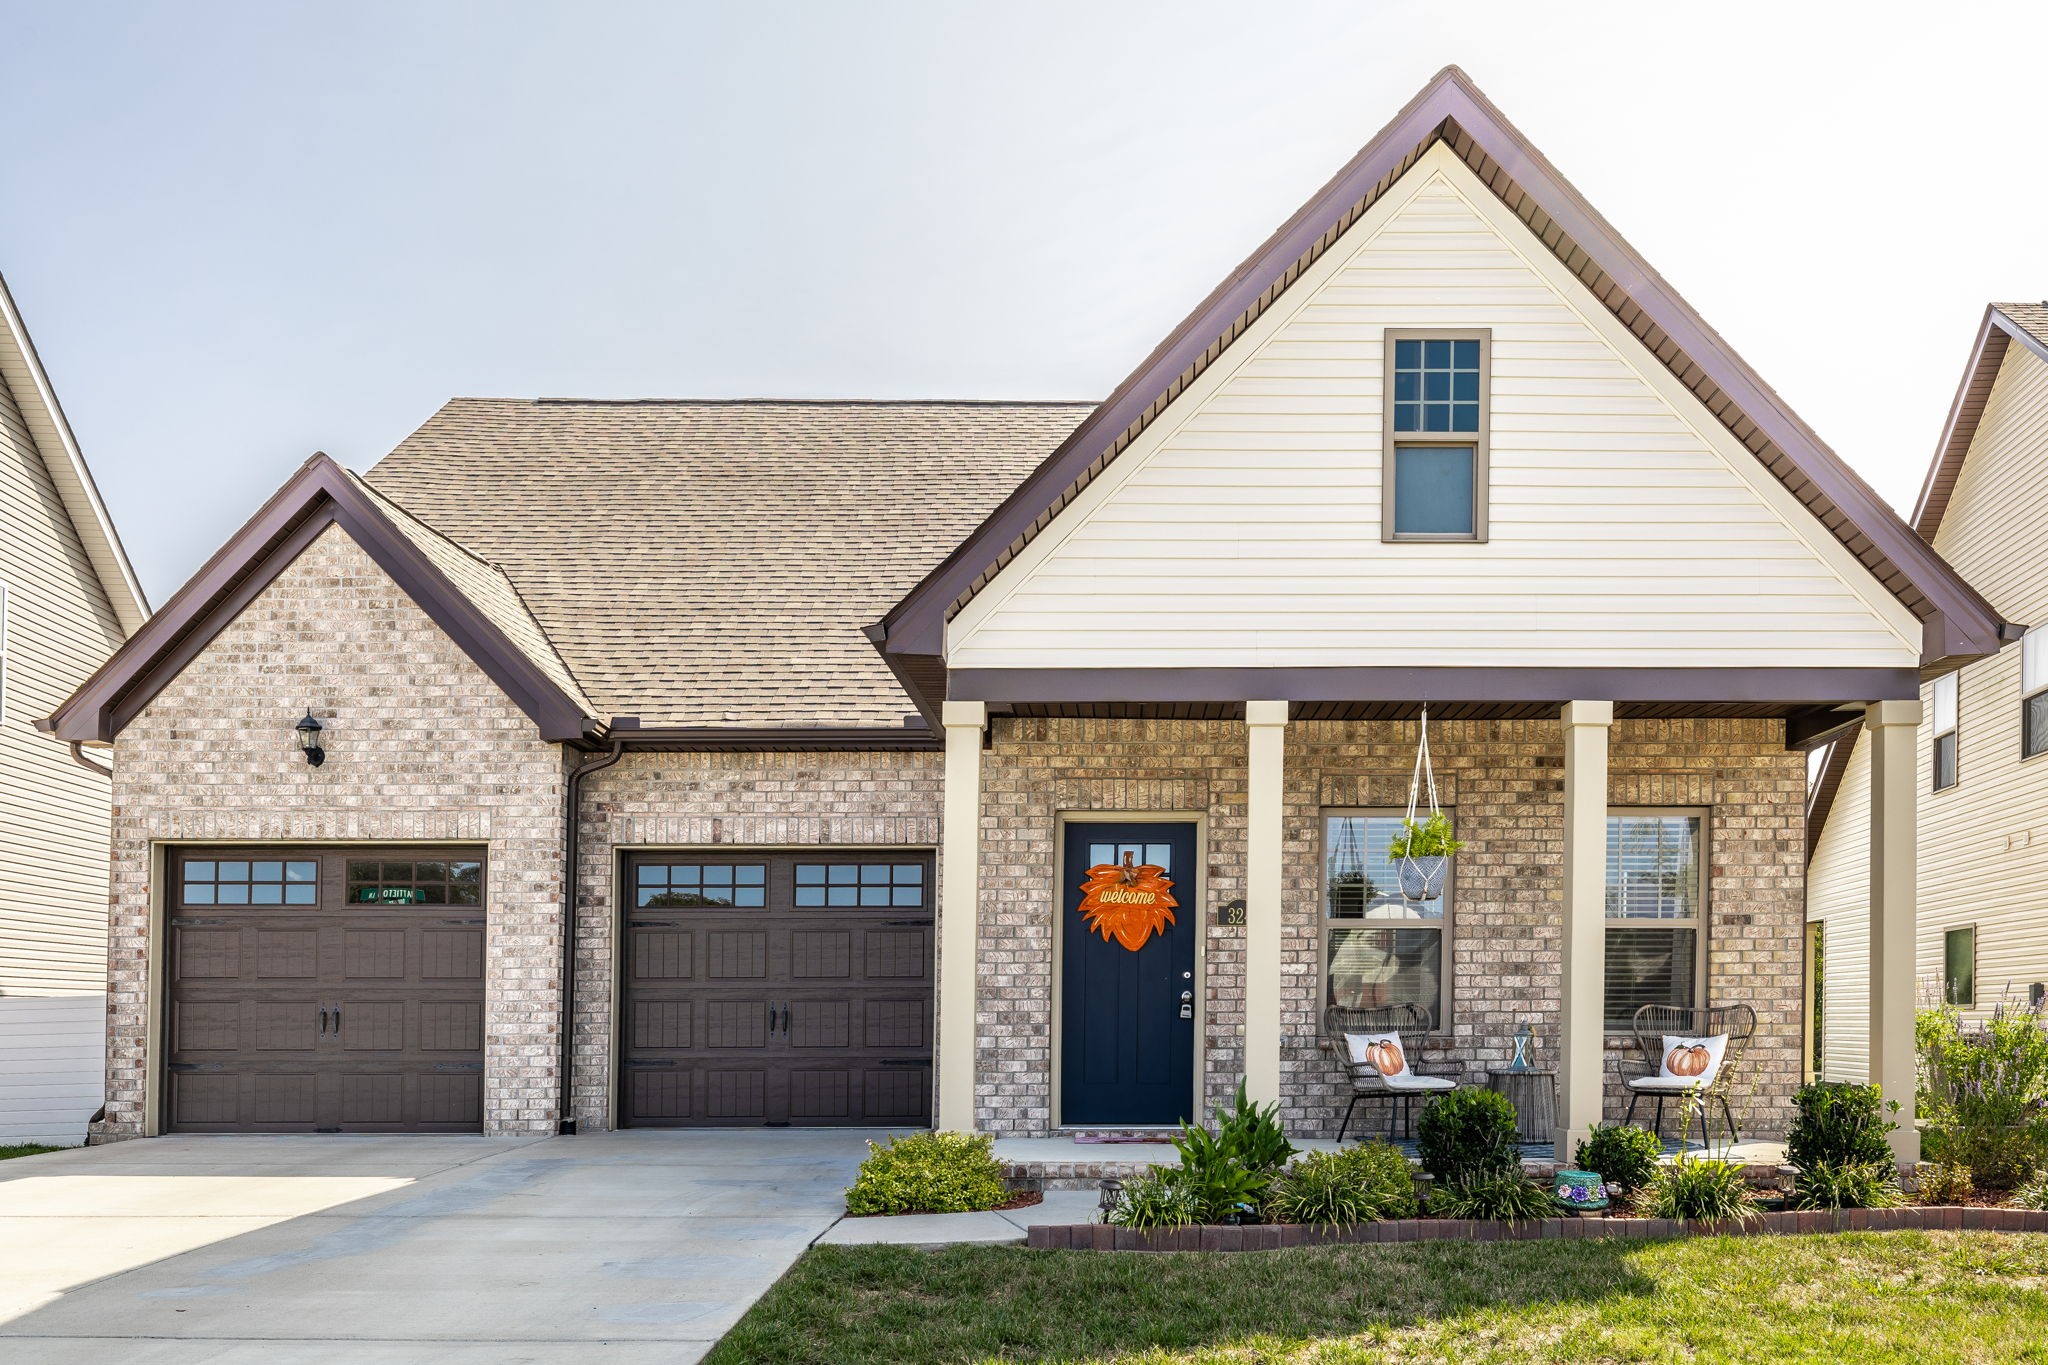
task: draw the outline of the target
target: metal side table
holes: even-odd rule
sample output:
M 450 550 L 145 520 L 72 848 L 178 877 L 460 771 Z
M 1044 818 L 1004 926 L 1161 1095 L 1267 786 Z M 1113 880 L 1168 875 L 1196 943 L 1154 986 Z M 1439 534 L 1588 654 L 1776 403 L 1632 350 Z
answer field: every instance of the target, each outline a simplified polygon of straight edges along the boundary
M 1524 1142 L 1552 1142 L 1555 1137 L 1555 1089 L 1556 1073 L 1554 1069 L 1495 1069 L 1487 1071 L 1489 1088 L 1506 1096 L 1516 1107 L 1519 1138 Z

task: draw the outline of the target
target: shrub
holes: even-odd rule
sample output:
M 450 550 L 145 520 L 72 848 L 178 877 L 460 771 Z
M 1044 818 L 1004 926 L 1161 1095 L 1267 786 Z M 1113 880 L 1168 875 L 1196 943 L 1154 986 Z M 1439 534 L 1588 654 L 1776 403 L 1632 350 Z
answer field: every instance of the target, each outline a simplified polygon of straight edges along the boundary
M 1917 1193 L 1921 1203 L 1943 1205 L 1964 1203 L 1974 1195 L 1974 1181 L 1967 1168 L 1953 1162 L 1923 1166 L 1918 1182 Z
M 1350 1224 L 1413 1216 L 1416 1211 L 1413 1174 L 1407 1157 L 1398 1149 L 1381 1141 L 1330 1152 L 1310 1152 L 1299 1157 L 1280 1174 L 1265 1204 L 1266 1215 L 1276 1221 L 1317 1224 Z
M 1803 1170 L 1822 1166 L 1841 1167 L 1893 1161 L 1893 1154 L 1885 1136 L 1897 1126 L 1885 1119 L 1880 1088 L 1874 1084 L 1819 1082 L 1803 1086 L 1793 1097 L 1798 1113 L 1786 1136 L 1787 1162 Z
M 1997 1193 L 2023 1185 L 2048 1163 L 2048 1036 L 2031 1012 L 1998 1008 L 1981 1028 L 1966 1029 L 1956 1008 L 1945 1005 L 1920 1012 L 1916 1023 L 1921 1085 L 1921 1111 L 1929 1126 L 1925 1146 L 1942 1160 L 1968 1166 L 1978 1188 Z
M 1662 1166 L 1636 1199 L 1638 1209 L 1649 1216 L 1678 1219 L 1750 1219 L 1759 1212 L 1757 1197 L 1744 1177 L 1740 1163 L 1682 1155 Z
M 2011 1200 L 2017 1207 L 2040 1211 L 2048 1211 L 2048 1176 L 2033 1182 L 2015 1191 Z
M 1423 1168 L 1441 1184 L 1462 1184 L 1504 1172 L 1520 1172 L 1515 1108 L 1505 1095 L 1485 1089 L 1462 1089 L 1436 1095 L 1427 1102 L 1417 1124 L 1418 1148 Z
M 1883 1160 L 1870 1162 L 1838 1162 L 1822 1161 L 1799 1169 L 1790 1203 L 1791 1207 L 1799 1209 L 1894 1208 L 1905 1201 L 1897 1180 L 1895 1161 L 1888 1150 Z
M 853 1215 L 960 1212 L 993 1209 L 1010 1199 L 1001 1164 L 993 1157 L 990 1135 L 931 1131 L 892 1138 L 886 1145 L 869 1142 L 870 1150 L 846 1196 L 847 1212 Z
M 1559 1211 L 1556 1201 L 1549 1189 L 1530 1179 L 1518 1169 L 1501 1171 L 1435 1187 L 1429 1197 L 1429 1210 L 1438 1217 L 1499 1219 L 1511 1222 L 1556 1215 Z
M 1224 1152 L 1229 1158 L 1256 1172 L 1275 1172 L 1285 1165 L 1295 1151 L 1277 1120 L 1277 1104 L 1262 1107 L 1248 1101 L 1244 1084 L 1240 1081 L 1232 1109 L 1216 1109 L 1217 1136 Z
M 1124 1185 L 1120 1200 L 1107 1214 L 1108 1222 L 1140 1230 L 1189 1226 L 1202 1220 L 1200 1204 L 1181 1169 L 1174 1167 L 1152 1167 L 1142 1176 Z
M 1199 1221 L 1214 1222 L 1258 1212 L 1278 1173 L 1295 1150 L 1277 1121 L 1277 1105 L 1260 1106 L 1249 1101 L 1241 1082 L 1231 1109 L 1216 1109 L 1216 1132 L 1186 1124 L 1173 1142 L 1180 1156 L 1181 1184 L 1196 1204 Z
M 1606 1183 L 1632 1192 L 1647 1185 L 1657 1171 L 1662 1153 L 1662 1142 L 1655 1133 L 1633 1124 L 1597 1125 L 1588 1138 L 1577 1145 L 1573 1160 L 1578 1169 L 1596 1171 Z

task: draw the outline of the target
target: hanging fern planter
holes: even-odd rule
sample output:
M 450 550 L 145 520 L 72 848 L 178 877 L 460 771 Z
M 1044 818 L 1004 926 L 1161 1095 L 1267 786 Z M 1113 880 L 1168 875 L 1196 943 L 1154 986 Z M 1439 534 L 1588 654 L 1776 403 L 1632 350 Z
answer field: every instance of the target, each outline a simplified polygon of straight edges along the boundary
M 1427 902 L 1441 896 L 1453 855 L 1465 844 L 1454 837 L 1452 822 L 1440 806 L 1429 745 L 1426 703 L 1421 712 L 1418 749 L 1402 831 L 1389 847 L 1389 858 L 1394 862 L 1402 896 L 1411 903 Z M 1426 791 L 1429 814 L 1419 821 L 1420 801 Z

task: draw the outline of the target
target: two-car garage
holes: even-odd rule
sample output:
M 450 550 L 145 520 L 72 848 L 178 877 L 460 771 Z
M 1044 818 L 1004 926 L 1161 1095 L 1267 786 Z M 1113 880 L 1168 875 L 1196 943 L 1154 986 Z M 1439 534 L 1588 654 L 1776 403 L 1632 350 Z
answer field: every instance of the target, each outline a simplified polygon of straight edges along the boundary
M 486 852 L 478 847 L 259 846 L 176 848 L 167 856 L 164 1129 L 173 1132 L 473 1132 L 482 1130 L 489 895 Z M 620 1126 L 911 1126 L 930 1122 L 934 922 L 929 854 L 832 851 L 632 854 L 623 859 L 615 1113 Z

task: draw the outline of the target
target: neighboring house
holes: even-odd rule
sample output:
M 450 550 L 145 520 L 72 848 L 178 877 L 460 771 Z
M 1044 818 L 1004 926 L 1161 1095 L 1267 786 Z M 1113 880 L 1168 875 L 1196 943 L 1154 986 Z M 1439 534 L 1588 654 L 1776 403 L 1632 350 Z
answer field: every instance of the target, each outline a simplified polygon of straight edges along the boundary
M 76 688 L 147 616 L 147 605 L 5 283 L 0 280 L 0 1142 L 83 1142 L 88 1121 L 101 1104 L 104 1061 L 110 781 L 104 769 L 38 732 L 35 724 Z
M 1873 804 L 1892 829 L 1911 829 L 1917 789 L 1903 774 L 1922 680 L 1998 651 L 2006 623 L 1821 443 L 1455 69 L 1442 73 L 1099 405 L 454 400 L 363 478 L 315 457 L 52 720 L 58 735 L 111 749 L 117 778 L 107 1139 L 174 1131 L 553 1131 L 558 1127 L 925 1123 L 1014 1135 L 1148 1128 L 1200 1113 L 1243 1081 L 1299 1134 L 1336 1131 L 1342 1082 L 1318 1035 L 1326 1003 L 1414 1003 L 1433 1024 L 1422 1062 L 1482 1083 L 1526 1023 L 1561 1071 L 1557 1134 L 1566 1141 L 1624 1104 L 1611 1064 L 1638 1004 L 1748 1003 L 1762 1020 L 1738 1092 L 1751 1131 L 1779 1130 L 1801 1078 L 1805 740 L 1865 706 L 1885 741 Z M 1440 794 L 1468 843 L 1442 896 L 1411 906 L 1386 889 L 1426 701 Z M 1126 858 L 1172 880 L 1176 914 L 1098 935 L 1077 912 L 1086 869 Z M 1905 1031 L 1886 1034 L 1885 1076 L 1911 1102 L 1910 973 L 1877 984 Z M 1875 884 L 1886 927 L 1911 934 L 1912 878 L 1894 865 Z
M 1989 306 L 1915 511 L 1915 530 L 2012 619 L 2032 626 L 2021 642 L 1927 683 L 1918 753 L 1921 819 L 1917 849 L 1919 914 L 1915 967 L 1923 1001 L 1951 1000 L 1970 1018 L 1985 1019 L 1996 1006 L 2033 1007 L 2048 994 L 2048 623 L 2048 525 L 2035 494 L 2048 495 L 2048 303 L 2002 303 Z M 1854 729 L 1838 737 L 1814 777 L 1808 917 L 1825 971 L 1809 989 L 1819 1008 L 1810 1060 L 1830 1079 L 1862 1079 L 1867 1065 L 1867 1002 L 1862 975 L 1869 954 L 1864 908 L 1870 857 L 1866 745 Z

